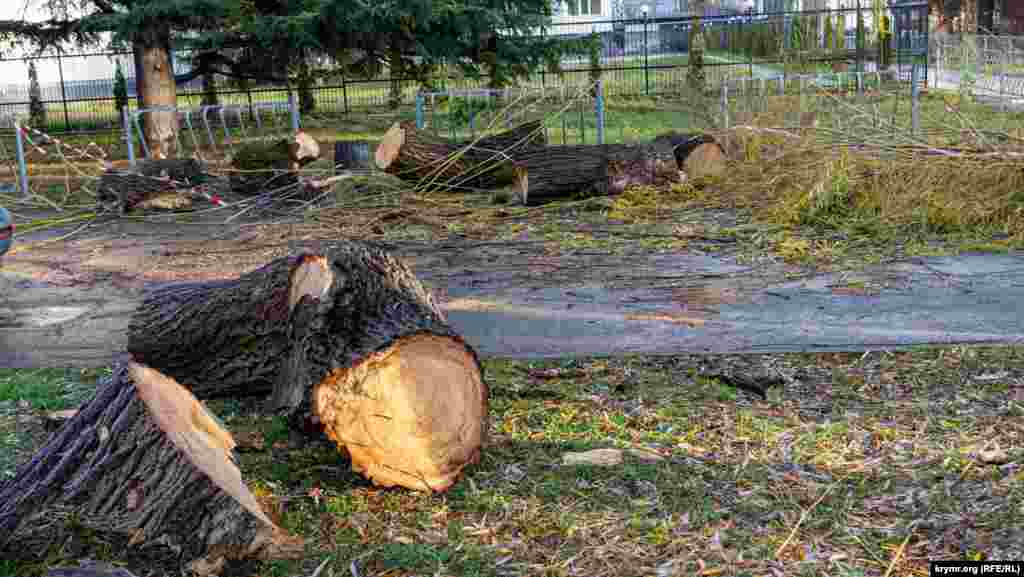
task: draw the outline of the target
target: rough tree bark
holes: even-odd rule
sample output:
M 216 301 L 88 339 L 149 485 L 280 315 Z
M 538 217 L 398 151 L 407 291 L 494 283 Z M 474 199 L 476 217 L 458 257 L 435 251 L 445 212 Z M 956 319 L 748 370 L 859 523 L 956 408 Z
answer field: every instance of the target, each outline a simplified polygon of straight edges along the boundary
M 398 484 L 420 490 L 443 490 L 451 486 L 465 465 L 476 461 L 486 433 L 488 394 L 475 351 L 450 328 L 442 312 L 408 267 L 376 246 L 342 242 L 321 252 L 278 259 L 235 280 L 161 287 L 148 294 L 137 310 L 129 329 L 129 352 L 137 359 L 172 377 L 203 398 L 272 393 L 271 408 L 289 416 L 295 427 L 314 422 L 351 455 L 353 468 L 382 485 Z
M 227 560 L 240 559 L 302 558 L 303 540 L 285 533 L 266 516 L 244 483 L 233 459 L 234 440 L 187 390 L 155 370 L 132 362 L 117 365 L 111 378 L 98 387 L 97 394 L 58 430 L 35 456 L 17 470 L 15 477 L 0 487 L 0 555 L 6 559 L 44 559 L 56 546 L 67 557 L 82 557 L 98 550 L 171 575 L 186 570 L 202 575 L 217 575 Z
M 395 123 L 386 133 L 375 154 L 375 160 L 377 167 L 401 178 L 414 181 L 431 180 L 436 183 L 457 187 L 482 188 L 495 188 L 511 182 L 513 178 L 511 160 L 521 152 L 545 145 L 545 137 L 540 121 L 531 121 L 509 130 L 472 142 L 452 143 L 439 138 L 425 131 L 418 130 L 412 122 Z M 457 159 L 452 157 L 457 154 L 462 155 Z
M 652 145 L 609 144 L 605 145 L 579 145 L 553 146 L 525 151 L 515 156 L 516 180 L 512 187 L 524 203 L 532 205 L 577 194 L 587 195 L 617 194 L 623 192 L 629 185 L 661 185 L 680 181 L 680 175 L 671 151 L 663 151 Z
M 145 29 L 137 39 L 137 48 L 141 55 L 141 79 L 138 89 L 144 107 L 177 106 L 176 86 L 170 60 L 171 36 L 169 26 L 153 26 Z M 152 158 L 170 158 L 176 155 L 177 132 L 178 128 L 176 112 L 160 111 L 143 114 L 143 132 Z

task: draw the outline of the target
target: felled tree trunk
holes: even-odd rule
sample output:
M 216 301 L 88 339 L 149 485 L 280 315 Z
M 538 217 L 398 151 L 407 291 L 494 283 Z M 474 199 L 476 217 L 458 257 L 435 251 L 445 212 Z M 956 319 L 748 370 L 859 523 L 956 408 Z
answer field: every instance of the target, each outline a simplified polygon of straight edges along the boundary
M 515 163 L 517 179 L 514 185 L 515 190 L 525 204 L 538 204 L 555 199 L 581 195 L 619 194 L 629 185 L 661 185 L 679 180 L 679 174 L 670 157 L 665 157 L 649 146 L 641 145 L 610 144 L 606 145 L 584 145 L 552 146 L 523 153 L 517 156 Z
M 514 185 L 515 190 L 524 204 L 537 204 L 551 199 L 576 195 L 595 195 L 606 194 L 608 190 L 608 150 L 601 146 L 577 145 L 579 146 L 553 146 L 522 154 L 515 160 L 515 166 L 517 179 Z
M 0 488 L 0 555 L 6 559 L 43 559 L 57 547 L 65 557 L 82 557 L 100 550 L 168 575 L 188 570 L 201 575 L 218 574 L 226 561 L 238 559 L 302 558 L 303 540 L 286 533 L 268 518 L 242 480 L 233 458 L 234 440 L 188 391 L 156 370 L 134 363 L 116 365 L 113 377 L 98 388 L 96 396 L 62 426 L 31 461 L 19 467 L 14 478 Z
M 137 208 L 181 209 L 191 207 L 191 196 L 177 190 L 197 185 L 206 180 L 206 167 L 196 159 L 141 159 L 135 166 L 125 170 L 108 169 L 100 178 L 97 188 L 97 200 L 101 207 L 111 208 L 122 214 Z
M 466 464 L 477 461 L 486 430 L 488 393 L 475 352 L 448 325 L 444 316 L 408 267 L 379 248 L 355 242 L 342 243 L 321 253 L 278 259 L 235 280 L 162 287 L 145 296 L 129 328 L 129 350 L 135 358 L 175 378 L 201 398 L 273 393 L 271 407 L 290 416 L 295 426 L 313 422 L 323 426 L 328 435 L 351 454 L 353 468 L 383 485 L 398 484 L 420 490 L 443 490 L 450 486 Z
M 416 181 L 428 181 L 453 187 L 480 188 L 497 188 L 513 181 L 512 158 L 528 150 L 543 146 L 545 141 L 543 130 L 540 121 L 532 121 L 507 131 L 479 139 L 473 142 L 450 143 L 427 132 L 418 130 L 412 122 L 395 123 L 386 133 L 375 154 L 375 161 L 378 168 L 407 180 Z

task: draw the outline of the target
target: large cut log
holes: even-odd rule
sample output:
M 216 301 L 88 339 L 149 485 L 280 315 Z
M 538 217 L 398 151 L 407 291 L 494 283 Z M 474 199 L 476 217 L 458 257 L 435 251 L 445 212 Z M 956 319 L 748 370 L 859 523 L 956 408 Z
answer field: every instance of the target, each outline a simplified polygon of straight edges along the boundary
M 296 428 L 314 422 L 351 455 L 353 468 L 383 485 L 399 484 L 416 489 L 443 490 L 450 486 L 466 464 L 477 461 L 486 430 L 488 394 L 475 351 L 452 330 L 432 298 L 405 264 L 371 244 L 342 242 L 319 254 L 304 254 L 276 260 L 235 280 L 166 286 L 148 293 L 129 326 L 129 351 L 137 359 L 171 376 L 202 398 L 272 393 L 271 407 L 290 416 Z
M 388 130 L 375 152 L 375 162 L 378 168 L 407 180 L 416 181 L 427 181 L 452 187 L 473 188 L 497 188 L 513 181 L 513 173 L 511 159 L 522 152 L 544 146 L 545 140 L 541 121 L 531 121 L 504 132 L 469 142 L 451 143 L 419 129 L 411 122 L 396 123 Z
M 80 558 L 98 550 L 147 569 L 148 574 L 179 574 L 183 569 L 202 575 L 218 574 L 227 561 L 245 559 L 302 558 L 304 540 L 286 533 L 269 519 L 243 481 L 233 458 L 234 440 L 186 389 L 153 369 L 134 363 L 119 363 L 108 381 L 101 382 L 95 397 L 66 422 L 29 461 L 18 468 L 15 477 L 0 487 L 0 554 L 5 559 L 40 560 L 59 550 L 62 557 Z
M 578 145 L 554 146 L 522 152 L 515 159 L 516 180 L 513 187 L 524 204 L 533 205 L 563 197 L 616 194 L 633 184 L 662 184 L 679 180 L 679 174 L 673 162 L 660 157 L 652 147 L 640 145 L 610 144 L 606 145 Z
M 652 143 L 653 147 L 662 153 L 666 152 L 674 156 L 679 169 L 683 171 L 691 178 L 699 178 L 707 176 L 716 176 L 722 174 L 726 168 L 727 158 L 723 148 L 714 137 L 708 134 L 684 134 L 676 132 L 669 132 L 656 136 Z

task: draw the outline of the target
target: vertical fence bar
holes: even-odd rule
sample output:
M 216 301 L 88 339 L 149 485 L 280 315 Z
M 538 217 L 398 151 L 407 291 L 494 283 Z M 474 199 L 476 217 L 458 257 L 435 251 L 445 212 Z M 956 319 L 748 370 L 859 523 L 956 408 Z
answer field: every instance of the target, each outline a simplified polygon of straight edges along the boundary
M 416 105 L 415 113 L 416 125 L 417 129 L 422 130 L 424 127 L 424 96 L 421 92 L 416 95 L 415 107 Z
M 341 76 L 341 84 L 343 99 L 343 106 L 344 114 L 348 115 L 350 111 L 349 104 L 347 94 L 347 84 L 343 73 Z
M 68 107 L 68 103 L 67 99 L 66 90 L 63 72 L 61 53 L 62 52 L 58 47 L 57 54 L 57 62 L 61 88 L 61 94 L 66 130 L 71 130 Z
M 584 108 L 582 98 L 577 106 L 579 113 L 579 125 L 580 127 L 579 144 L 586 144 L 585 118 Z
M 438 135 L 438 129 L 436 119 L 436 111 L 437 107 L 436 100 L 436 93 L 432 92 L 430 93 L 431 105 L 431 125 L 435 136 Z
M 292 130 L 297 132 L 300 129 L 299 114 L 295 99 L 294 92 L 289 91 L 288 98 L 288 103 L 290 114 Z
M 127 147 L 128 157 L 130 166 L 135 166 L 136 162 L 134 150 L 134 135 L 129 117 L 127 106 L 121 108 L 122 123 L 124 127 L 124 135 Z
M 603 85 L 601 80 L 599 79 L 596 84 L 596 119 L 597 125 L 596 129 L 597 133 L 597 144 L 604 145 L 605 114 L 603 92 Z
M 1007 48 L 1002 53 L 999 95 L 1000 105 L 1000 112 L 1005 113 L 1007 109 L 1007 100 L 1005 92 L 1005 83 L 1008 70 L 1008 61 L 1011 57 L 1013 48 L 1011 37 L 1006 37 Z
M 28 183 L 27 165 L 25 155 L 23 127 L 16 119 L 14 125 L 16 137 L 16 149 L 17 161 L 19 169 L 19 185 L 23 197 L 28 198 L 30 194 Z
M 649 84 L 648 46 L 647 12 L 644 12 L 643 19 L 643 51 L 644 75 L 645 95 L 650 95 Z
M 252 98 L 251 87 L 250 89 L 247 84 L 246 93 L 250 117 L 257 115 L 254 111 L 254 106 Z
M 723 126 L 723 129 L 729 129 L 729 124 L 728 95 L 729 95 L 728 82 L 726 79 L 721 86 L 721 110 Z
M 912 80 L 911 89 L 911 105 L 912 131 L 914 134 L 918 133 L 920 127 L 919 110 L 920 99 L 919 88 L 919 64 L 915 61 L 912 66 L 911 76 Z

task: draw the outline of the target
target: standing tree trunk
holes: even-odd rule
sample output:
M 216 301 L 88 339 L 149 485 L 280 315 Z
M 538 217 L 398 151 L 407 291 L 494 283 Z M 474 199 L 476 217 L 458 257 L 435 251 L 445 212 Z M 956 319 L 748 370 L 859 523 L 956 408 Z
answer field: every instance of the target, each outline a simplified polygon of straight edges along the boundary
M 137 78 L 138 89 L 142 97 L 143 106 L 147 108 L 162 106 L 177 107 L 177 99 L 174 75 L 170 60 L 170 49 L 171 39 L 169 27 L 163 25 L 150 27 L 141 32 L 137 41 L 141 55 L 142 75 Z M 152 158 L 170 158 L 176 154 L 177 133 L 178 127 L 176 112 L 169 111 L 145 112 L 143 131 Z
M 299 102 L 299 109 L 302 114 L 309 114 L 315 111 L 316 103 L 313 93 L 314 81 L 310 65 L 309 64 L 307 51 L 303 50 L 298 54 L 298 72 L 296 80 Z
M 691 0 L 691 14 L 694 18 L 689 40 L 689 53 L 687 71 L 687 84 L 692 96 L 696 100 L 695 105 L 697 110 L 704 110 L 702 103 L 706 84 L 704 65 L 704 56 L 705 44 L 702 21 L 704 17 L 705 8 L 704 4 L 705 0 Z
M 0 487 L 0 556 L 6 559 L 43 559 L 58 549 L 64 557 L 87 557 L 98 551 L 163 574 L 177 574 L 186 569 L 202 575 L 219 575 L 225 562 L 234 559 L 302 558 L 303 540 L 287 534 L 267 517 L 243 481 L 233 458 L 234 440 L 189 392 L 159 372 L 135 363 L 117 365 L 111 378 L 100 385 L 95 396 L 61 427 L 31 461 L 19 467 L 14 478 Z
M 965 102 L 970 101 L 973 97 L 978 71 L 979 58 L 978 39 L 977 0 L 963 0 L 961 4 L 962 26 L 961 32 L 962 38 L 962 54 L 961 58 L 962 66 L 960 84 L 960 98 Z
M 383 485 L 399 484 L 413 489 L 443 491 L 453 483 L 465 465 L 477 461 L 486 431 L 488 394 L 474 350 L 452 330 L 426 290 L 407 266 L 378 248 L 360 243 L 341 243 L 319 253 L 278 259 L 235 280 L 181 284 L 156 289 L 140 304 L 129 327 L 129 351 L 134 358 L 177 380 L 201 398 L 273 393 L 271 407 L 291 417 L 294 427 L 317 423 L 351 455 L 353 468 Z
M 402 100 L 402 79 L 404 75 L 402 52 L 401 35 L 401 31 L 395 31 L 390 38 L 388 49 L 388 60 L 390 84 L 389 97 L 389 107 L 393 110 L 397 109 L 401 104 Z

